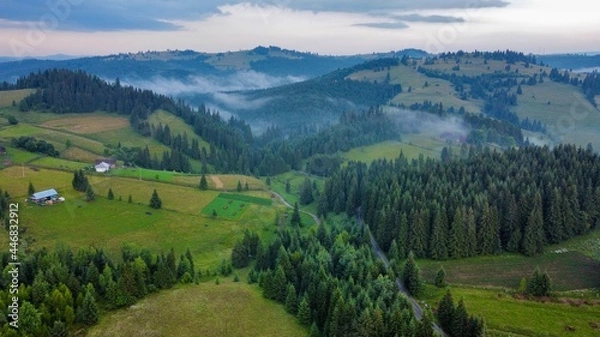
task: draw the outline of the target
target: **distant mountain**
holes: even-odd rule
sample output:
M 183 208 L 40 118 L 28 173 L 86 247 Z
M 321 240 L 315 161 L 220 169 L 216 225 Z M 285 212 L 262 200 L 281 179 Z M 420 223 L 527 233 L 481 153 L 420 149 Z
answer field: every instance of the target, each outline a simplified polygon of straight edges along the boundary
M 110 81 L 120 78 L 122 82 L 136 85 L 141 84 L 153 89 L 152 85 L 161 80 L 176 80 L 183 85 L 193 85 L 198 78 L 230 76 L 238 72 L 246 72 L 262 74 L 274 78 L 283 78 L 283 82 L 289 83 L 322 75 L 341 68 L 350 67 L 368 60 L 393 56 L 408 55 L 412 57 L 425 57 L 428 53 L 414 49 L 362 55 L 342 56 L 330 56 L 284 49 L 272 46 L 266 47 L 260 46 L 253 49 L 234 52 L 206 53 L 189 50 L 152 51 L 70 59 L 66 60 L 47 59 L 43 60 L 34 59 L 12 60 L 5 58 L 0 71 L 0 81 L 14 82 L 19 77 L 34 72 L 51 68 L 62 68 L 72 70 L 82 70 Z M 256 89 L 254 87 L 242 89 Z M 162 93 L 177 94 L 170 92 Z
M 540 55 L 536 56 L 537 59 L 547 65 L 561 69 L 569 69 L 575 71 L 583 71 L 596 69 L 600 68 L 600 53 L 596 54 L 562 54 L 544 55 Z

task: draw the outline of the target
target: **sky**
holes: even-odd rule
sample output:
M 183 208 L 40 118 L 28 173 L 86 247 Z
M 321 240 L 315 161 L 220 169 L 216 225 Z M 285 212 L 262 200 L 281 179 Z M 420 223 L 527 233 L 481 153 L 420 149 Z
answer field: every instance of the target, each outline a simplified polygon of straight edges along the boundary
M 316 0 L 79 0 L 2 0 L 0 12 L 0 56 L 25 57 L 61 54 L 76 55 L 100 55 L 151 50 L 190 49 L 206 52 L 234 51 L 269 45 L 322 54 L 345 55 L 415 48 L 431 52 L 511 49 L 528 53 L 546 54 L 557 53 L 600 52 L 600 22 L 596 6 L 589 0 Z

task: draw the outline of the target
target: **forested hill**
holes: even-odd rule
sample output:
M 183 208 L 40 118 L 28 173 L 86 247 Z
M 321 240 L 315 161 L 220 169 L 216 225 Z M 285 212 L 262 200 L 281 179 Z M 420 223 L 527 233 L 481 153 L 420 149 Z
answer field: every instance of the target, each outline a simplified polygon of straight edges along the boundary
M 546 147 L 529 147 L 501 152 L 486 150 L 479 153 L 463 153 L 464 160 L 451 160 L 445 163 L 431 160 L 410 163 L 402 156 L 394 161 L 376 161 L 369 167 L 361 163 L 352 163 L 335 175 L 327 182 L 319 204 L 319 212 L 345 212 L 352 216 L 360 213 L 380 244 L 396 260 L 404 258 L 412 250 L 416 256 L 437 259 L 458 258 L 479 255 L 495 254 L 504 251 L 533 255 L 541 252 L 547 244 L 554 244 L 585 233 L 600 226 L 600 157 L 589 149 L 585 150 L 574 146 L 564 145 L 551 150 Z
M 247 106 L 235 109 L 239 116 L 250 122 L 267 120 L 282 127 L 288 131 L 311 123 L 316 125 L 336 121 L 343 111 L 365 109 L 371 107 L 386 104 L 389 100 L 402 92 L 402 86 L 398 84 L 390 84 L 389 79 L 379 82 L 371 82 L 355 80 L 347 78 L 352 73 L 363 70 L 383 71 L 398 64 L 399 58 L 387 58 L 369 61 L 349 68 L 340 69 L 319 77 L 300 82 L 267 89 L 232 93 L 241 96 L 248 102 Z
M 259 175 L 270 175 L 282 173 L 292 168 L 301 169 L 302 160 L 321 155 L 332 155 L 339 151 L 347 151 L 352 146 L 362 146 L 385 140 L 400 139 L 396 125 L 379 109 L 372 108 L 361 112 L 343 112 L 335 125 L 322 127 L 319 132 L 299 132 L 288 138 L 278 127 L 272 127 L 260 137 L 255 137 L 247 123 L 232 117 L 226 121 L 221 118 L 218 112 L 209 110 L 202 104 L 194 109 L 182 101 L 148 91 L 121 85 L 118 80 L 112 84 L 84 72 L 54 69 L 31 74 L 18 80 L 15 84 L 1 83 L 0 90 L 32 88 L 36 90 L 19 102 L 15 102 L 21 111 L 36 110 L 58 113 L 87 113 L 98 111 L 127 115 L 135 131 L 146 137 L 152 137 L 171 148 L 171 153 L 164 153 L 162 158 L 151 157 L 148 148 L 126 149 L 132 155 L 123 160 L 143 167 L 190 172 L 189 157 L 205 163 L 203 171 L 210 165 L 218 172 L 226 173 L 231 172 Z M 189 134 L 176 134 L 166 125 L 153 125 L 148 122 L 148 116 L 159 109 L 175 115 L 194 128 L 194 132 L 211 146 L 207 149 L 200 149 L 198 142 L 189 140 Z M 313 173 L 329 172 L 336 169 L 340 162 L 319 156 L 317 161 L 310 160 Z

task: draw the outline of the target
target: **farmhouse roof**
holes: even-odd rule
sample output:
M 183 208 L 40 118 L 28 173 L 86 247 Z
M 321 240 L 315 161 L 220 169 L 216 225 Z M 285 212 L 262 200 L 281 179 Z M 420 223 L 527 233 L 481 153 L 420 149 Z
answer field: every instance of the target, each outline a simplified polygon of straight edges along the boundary
M 95 165 L 97 165 L 103 162 L 108 164 L 111 165 L 116 165 L 116 159 L 112 158 L 105 158 L 103 159 L 96 159 L 95 161 Z
M 58 192 L 54 189 L 50 189 L 42 191 L 32 194 L 32 198 L 35 199 L 41 199 L 53 196 L 58 195 Z
M 101 162 L 95 165 L 96 170 L 97 169 L 100 169 L 105 168 L 103 169 L 108 169 L 110 168 L 110 164 L 109 164 L 105 162 Z

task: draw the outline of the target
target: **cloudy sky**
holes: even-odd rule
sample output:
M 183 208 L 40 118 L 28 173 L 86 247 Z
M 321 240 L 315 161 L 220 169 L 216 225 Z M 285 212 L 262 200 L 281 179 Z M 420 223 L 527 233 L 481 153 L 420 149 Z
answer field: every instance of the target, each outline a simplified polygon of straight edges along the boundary
M 57 0 L 2 0 L 0 12 L 0 55 L 20 57 L 59 54 L 84 55 L 99 55 L 146 50 L 191 49 L 210 52 L 247 49 L 260 45 L 276 45 L 284 48 L 328 54 L 349 54 L 379 52 L 409 48 L 418 48 L 433 52 L 477 49 L 482 50 L 510 49 L 536 53 L 552 53 L 600 51 L 600 22 L 595 4 L 588 0 L 323 0 Z

